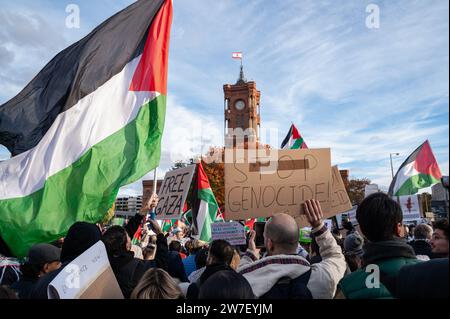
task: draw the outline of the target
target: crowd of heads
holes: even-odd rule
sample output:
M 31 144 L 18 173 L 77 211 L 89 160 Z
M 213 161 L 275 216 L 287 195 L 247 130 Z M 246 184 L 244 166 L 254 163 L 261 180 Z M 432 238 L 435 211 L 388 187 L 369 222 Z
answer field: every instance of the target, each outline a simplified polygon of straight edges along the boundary
M 249 250 L 259 258 L 269 258 L 275 256 L 295 256 L 302 259 L 312 267 L 328 258 L 327 251 L 317 229 L 312 232 L 309 239 L 305 241 L 302 231 L 292 217 L 286 214 L 276 214 L 266 221 L 264 229 L 264 247 L 258 250 L 249 238 L 246 247 L 231 246 L 226 240 L 217 240 L 207 243 L 199 240 L 190 235 L 189 227 L 182 222 L 165 233 L 153 223 L 150 227 L 144 226 L 145 232 L 140 244 L 132 246 L 131 222 L 124 226 L 111 226 L 102 228 L 97 225 L 84 222 L 78 222 L 71 226 L 64 239 L 50 244 L 45 243 L 34 245 L 29 251 L 26 259 L 15 270 L 17 279 L 4 283 L 7 277 L 2 275 L 2 285 L 0 289 L 0 298 L 35 298 L 42 297 L 42 291 L 60 270 L 94 244 L 100 240 L 104 243 L 112 268 L 125 297 L 133 299 L 179 299 L 193 297 L 203 299 L 251 299 L 257 296 L 247 273 L 241 270 L 247 259 L 246 255 Z M 330 235 L 346 266 L 344 277 L 363 268 L 371 247 L 393 242 L 400 246 L 409 242 L 415 255 L 424 257 L 426 261 L 435 258 L 448 258 L 449 247 L 448 234 L 448 219 L 441 219 L 434 222 L 409 225 L 409 234 L 405 230 L 402 211 L 398 203 L 383 193 L 377 193 L 369 196 L 361 202 L 356 211 L 357 226 L 349 220 L 343 220 L 342 229 L 337 228 L 335 223 Z M 430 250 L 423 252 L 424 247 Z

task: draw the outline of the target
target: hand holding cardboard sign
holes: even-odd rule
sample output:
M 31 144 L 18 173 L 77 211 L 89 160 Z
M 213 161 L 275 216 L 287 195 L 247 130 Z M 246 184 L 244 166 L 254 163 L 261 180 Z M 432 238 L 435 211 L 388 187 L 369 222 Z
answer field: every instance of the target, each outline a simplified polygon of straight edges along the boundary
M 150 219 L 148 220 L 149 224 L 150 222 L 151 228 L 156 235 L 158 235 L 162 233 L 163 233 L 159 225 L 156 220 Z
M 146 214 L 154 208 L 156 208 L 158 204 L 159 199 L 157 194 L 155 193 L 153 193 L 150 198 L 148 202 L 144 205 L 140 211 L 141 215 L 145 215 Z
M 315 228 L 321 225 L 323 217 L 323 213 L 320 204 L 320 202 L 314 199 L 310 200 L 306 200 L 303 207 L 304 207 L 304 211 L 308 221 L 313 228 Z

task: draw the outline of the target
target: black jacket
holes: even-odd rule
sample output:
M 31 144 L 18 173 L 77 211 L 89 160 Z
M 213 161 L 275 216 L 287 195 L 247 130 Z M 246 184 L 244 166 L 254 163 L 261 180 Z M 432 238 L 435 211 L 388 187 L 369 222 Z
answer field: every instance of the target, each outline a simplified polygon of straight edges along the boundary
M 130 238 L 133 238 L 134 235 L 138 229 L 142 222 L 143 218 L 143 216 L 137 213 L 136 215 L 131 218 L 130 218 L 128 222 L 124 227 Z
M 449 295 L 449 258 L 440 258 L 412 265 L 402 267 L 398 275 L 397 282 L 397 293 L 396 297 L 402 299 L 448 299 Z
M 432 248 L 430 244 L 427 241 L 423 240 L 414 240 L 408 243 L 410 244 L 413 248 L 416 255 L 425 255 L 429 257 L 431 259 L 433 255 L 432 252 Z
M 287 278 L 282 278 L 265 294 L 260 297 L 260 299 L 313 299 L 312 294 L 307 286 L 311 274 L 311 270 L 298 277 L 293 279 Z
M 166 239 L 162 233 L 157 236 L 157 246 L 155 260 L 149 261 L 145 261 L 134 257 L 134 252 L 128 251 L 116 256 L 108 256 L 110 264 L 125 298 L 129 298 L 132 292 L 146 271 L 152 268 L 161 268 L 167 271 L 168 269 L 168 248 Z
M 173 277 L 177 278 L 182 282 L 187 282 L 189 281 L 186 275 L 183 262 L 179 253 L 175 251 L 169 251 L 168 254 L 168 273 Z
M 213 264 L 207 266 L 197 282 L 192 283 L 188 288 L 186 295 L 186 299 L 198 299 L 199 294 L 201 285 L 210 277 L 217 272 L 224 270 L 228 270 L 235 271 L 227 265 L 225 264 Z
M 11 288 L 17 292 L 19 299 L 31 299 L 31 296 L 38 279 L 34 279 L 26 278 L 22 277 L 19 281 L 16 282 L 11 285 Z

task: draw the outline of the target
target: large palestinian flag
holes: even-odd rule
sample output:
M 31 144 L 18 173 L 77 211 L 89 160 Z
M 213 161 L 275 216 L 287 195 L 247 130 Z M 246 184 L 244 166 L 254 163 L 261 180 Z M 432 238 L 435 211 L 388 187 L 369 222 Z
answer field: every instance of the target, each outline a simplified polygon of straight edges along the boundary
M 24 256 L 31 245 L 38 242 L 48 242 L 65 235 L 69 227 L 76 221 L 98 222 L 112 205 L 120 187 L 135 181 L 159 165 L 161 140 L 164 126 L 166 97 L 169 39 L 172 16 L 172 4 L 170 0 L 141 0 L 133 4 L 104 22 L 84 38 L 61 52 L 47 64 L 31 82 L 15 97 L 0 107 L 0 143 L 6 146 L 13 156 L 10 160 L 0 163 L 0 234 L 17 256 Z
M 284 139 L 281 145 L 281 149 L 306 149 L 308 148 L 303 138 L 298 131 L 294 124 L 292 124 L 290 128 L 288 133 Z
M 414 151 L 404 162 L 400 167 L 393 180 L 388 191 L 390 196 L 400 196 L 416 194 L 420 189 L 428 187 L 440 182 L 442 175 L 429 143 L 427 140 Z

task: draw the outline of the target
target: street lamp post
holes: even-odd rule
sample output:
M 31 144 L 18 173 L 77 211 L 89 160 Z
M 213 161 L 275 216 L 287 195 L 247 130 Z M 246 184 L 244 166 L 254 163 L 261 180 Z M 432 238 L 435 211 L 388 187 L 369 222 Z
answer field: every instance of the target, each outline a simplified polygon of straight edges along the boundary
M 392 180 L 394 177 L 394 172 L 393 168 L 392 155 L 398 156 L 401 154 L 397 153 L 390 153 L 390 160 L 391 170 Z

